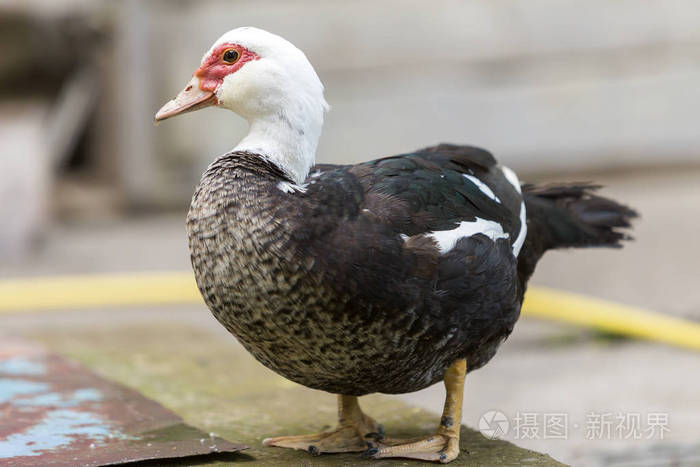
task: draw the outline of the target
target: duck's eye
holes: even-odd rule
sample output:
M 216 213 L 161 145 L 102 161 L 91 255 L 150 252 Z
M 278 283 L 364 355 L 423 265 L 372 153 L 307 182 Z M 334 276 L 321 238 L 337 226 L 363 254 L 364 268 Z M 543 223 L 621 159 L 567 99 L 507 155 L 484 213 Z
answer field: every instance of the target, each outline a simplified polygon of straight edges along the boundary
M 237 61 L 239 57 L 239 53 L 237 50 L 233 49 L 228 49 L 223 53 L 222 60 L 227 63 L 231 64 L 236 62 Z

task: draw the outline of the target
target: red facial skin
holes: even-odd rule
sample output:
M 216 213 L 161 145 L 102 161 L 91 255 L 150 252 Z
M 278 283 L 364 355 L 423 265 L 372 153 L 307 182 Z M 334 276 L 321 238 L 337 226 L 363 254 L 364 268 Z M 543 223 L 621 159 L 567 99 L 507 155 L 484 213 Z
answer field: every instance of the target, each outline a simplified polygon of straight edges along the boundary
M 218 86 L 222 83 L 225 76 L 235 72 L 239 69 L 246 63 L 260 58 L 257 54 L 237 44 L 231 43 L 227 43 L 217 46 L 198 69 L 194 72 L 194 76 L 199 79 L 199 88 L 204 91 L 214 92 Z M 235 63 L 228 63 L 223 60 L 223 53 L 230 49 L 234 49 L 238 51 L 239 57 Z

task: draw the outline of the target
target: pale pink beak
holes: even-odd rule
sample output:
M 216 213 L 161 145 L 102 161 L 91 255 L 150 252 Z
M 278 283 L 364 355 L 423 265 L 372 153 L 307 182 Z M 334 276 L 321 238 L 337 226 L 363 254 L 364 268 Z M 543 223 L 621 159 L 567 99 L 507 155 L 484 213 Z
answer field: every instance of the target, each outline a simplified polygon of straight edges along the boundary
M 186 87 L 178 94 L 176 98 L 166 103 L 155 115 L 155 121 L 158 122 L 183 113 L 189 112 L 213 105 L 217 105 L 218 101 L 214 92 L 201 90 L 199 86 L 199 78 L 193 77 Z

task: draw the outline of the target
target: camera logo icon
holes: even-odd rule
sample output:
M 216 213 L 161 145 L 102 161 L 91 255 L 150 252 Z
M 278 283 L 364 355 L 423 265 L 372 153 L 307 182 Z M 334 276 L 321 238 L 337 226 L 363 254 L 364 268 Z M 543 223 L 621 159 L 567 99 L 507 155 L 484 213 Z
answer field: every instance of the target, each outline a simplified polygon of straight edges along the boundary
M 478 423 L 478 427 L 483 436 L 489 439 L 500 439 L 508 433 L 509 427 L 509 421 L 505 414 L 497 410 L 492 410 L 483 414 L 480 418 Z

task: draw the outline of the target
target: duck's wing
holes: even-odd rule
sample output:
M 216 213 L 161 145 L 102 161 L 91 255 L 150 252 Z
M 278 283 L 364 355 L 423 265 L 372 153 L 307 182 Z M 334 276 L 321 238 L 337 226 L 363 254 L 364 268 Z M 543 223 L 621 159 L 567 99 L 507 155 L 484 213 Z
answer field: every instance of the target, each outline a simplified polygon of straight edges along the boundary
M 304 207 L 299 214 L 304 226 L 295 230 L 295 244 L 316 259 L 316 267 L 338 284 L 368 290 L 371 297 L 400 305 L 418 295 L 426 295 L 410 287 L 427 287 L 452 290 L 451 296 L 456 300 L 464 300 L 471 291 L 465 289 L 469 277 L 470 290 L 483 281 L 493 283 L 510 279 L 515 262 L 513 246 L 520 233 L 520 214 L 522 198 L 516 187 L 488 151 L 466 146 L 441 145 L 411 153 L 384 158 L 356 165 L 342 166 L 323 165 L 314 167 L 306 181 L 306 191 L 297 198 Z M 500 279 L 485 276 L 499 270 L 504 271 Z
M 348 170 L 356 175 L 365 189 L 363 208 L 375 213 L 386 221 L 399 233 L 405 236 L 430 235 L 439 245 L 441 250 L 447 251 L 463 236 L 470 236 L 481 232 L 493 239 L 497 237 L 508 238 L 513 245 L 521 231 L 522 196 L 510 171 L 500 166 L 488 151 L 470 146 L 440 145 L 411 153 L 381 159 L 353 166 Z

